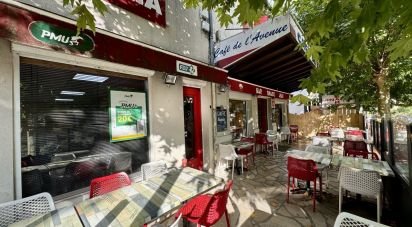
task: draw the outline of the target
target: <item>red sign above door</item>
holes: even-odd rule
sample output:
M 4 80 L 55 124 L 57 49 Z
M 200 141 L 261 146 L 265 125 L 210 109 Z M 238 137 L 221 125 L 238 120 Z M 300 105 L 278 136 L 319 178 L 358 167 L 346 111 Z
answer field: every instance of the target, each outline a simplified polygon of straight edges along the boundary
M 165 4 L 166 0 L 106 0 L 109 2 L 137 15 L 155 23 L 163 27 L 166 27 L 166 17 Z
M 235 78 L 228 78 L 228 84 L 230 88 L 230 90 L 235 91 L 257 95 L 264 96 L 281 99 L 289 99 L 289 94 L 284 92 L 279 91 L 263 87 L 257 85 L 242 81 L 234 79 Z

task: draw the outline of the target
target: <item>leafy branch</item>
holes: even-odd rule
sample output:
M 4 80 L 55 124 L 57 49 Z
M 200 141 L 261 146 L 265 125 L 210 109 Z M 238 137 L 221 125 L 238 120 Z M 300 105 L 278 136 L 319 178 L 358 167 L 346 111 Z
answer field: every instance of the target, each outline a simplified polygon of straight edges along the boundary
M 84 30 L 88 28 L 94 32 L 96 28 L 95 23 L 95 19 L 94 15 L 90 12 L 85 3 L 85 1 L 81 0 L 63 0 L 63 6 L 71 6 L 73 9 L 71 13 L 71 14 L 76 16 L 77 18 L 77 33 L 79 33 Z M 93 7 L 102 15 L 108 11 L 107 7 L 106 6 L 102 1 L 103 0 L 91 0 Z M 87 0 L 86 2 L 90 2 L 91 1 Z

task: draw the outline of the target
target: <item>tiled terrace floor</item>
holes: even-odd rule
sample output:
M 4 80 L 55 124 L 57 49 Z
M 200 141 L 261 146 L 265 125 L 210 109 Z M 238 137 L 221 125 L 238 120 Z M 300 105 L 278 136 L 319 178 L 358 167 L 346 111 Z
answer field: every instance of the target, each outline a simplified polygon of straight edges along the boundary
M 256 155 L 255 165 L 251 166 L 250 170 L 241 175 L 235 173 L 233 190 L 230 196 L 230 200 L 227 207 L 230 214 L 231 226 L 286 226 L 290 227 L 295 226 L 333 226 L 335 220 L 338 213 L 338 179 L 337 181 L 338 170 L 334 169 L 329 169 L 329 187 L 322 186 L 324 191 L 322 201 L 317 201 L 316 212 L 312 211 L 312 198 L 305 194 L 290 194 L 290 203 L 286 203 L 286 186 L 287 172 L 284 154 L 288 146 L 281 146 L 279 150 L 272 156 L 267 156 L 260 154 Z M 362 197 L 361 201 L 354 199 L 344 199 L 343 211 L 351 212 L 372 220 L 376 220 L 376 202 L 366 199 Z M 304 141 L 299 144 L 295 143 L 290 146 L 300 149 L 304 149 L 306 145 Z M 224 217 L 215 226 L 227 226 Z M 334 146 L 334 152 L 342 152 L 341 146 Z M 385 217 L 381 220 L 385 223 Z

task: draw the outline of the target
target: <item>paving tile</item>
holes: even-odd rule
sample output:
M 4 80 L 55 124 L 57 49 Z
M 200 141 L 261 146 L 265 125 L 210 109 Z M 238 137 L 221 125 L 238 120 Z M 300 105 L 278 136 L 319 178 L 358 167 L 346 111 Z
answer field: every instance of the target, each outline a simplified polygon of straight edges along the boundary
M 286 195 L 287 189 L 286 185 L 287 177 L 286 161 L 284 157 L 286 148 L 293 147 L 305 147 L 305 141 L 299 141 L 299 144 L 285 145 L 279 146 L 284 150 L 275 151 L 273 156 L 268 156 L 258 153 L 255 159 L 255 165 L 253 165 L 242 175 L 237 175 L 235 172 L 233 193 L 231 193 L 228 208 L 230 214 L 231 226 L 256 226 L 267 227 L 283 226 L 287 227 L 300 226 L 333 226 L 335 220 L 338 213 L 338 169 L 328 169 L 329 180 L 328 181 L 328 188 L 323 184 L 324 191 L 321 201 L 316 201 L 316 213 L 312 209 L 312 197 L 302 194 L 290 194 L 290 203 L 286 203 Z M 366 206 L 370 211 L 365 212 L 376 216 L 376 205 L 372 202 L 371 206 Z M 347 209 L 357 211 L 352 204 L 352 199 L 345 203 Z M 214 226 L 227 226 L 224 217 Z M 341 147 L 336 145 L 332 148 L 334 153 L 342 152 Z

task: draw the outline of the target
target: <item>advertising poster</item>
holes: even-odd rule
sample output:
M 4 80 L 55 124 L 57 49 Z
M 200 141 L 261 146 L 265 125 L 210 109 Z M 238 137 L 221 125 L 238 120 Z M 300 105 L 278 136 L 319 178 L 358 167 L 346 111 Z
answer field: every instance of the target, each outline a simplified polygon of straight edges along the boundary
M 146 101 L 146 94 L 138 92 L 122 91 L 111 90 L 110 93 L 110 137 L 111 142 L 116 142 L 136 139 L 144 137 L 147 135 Z

